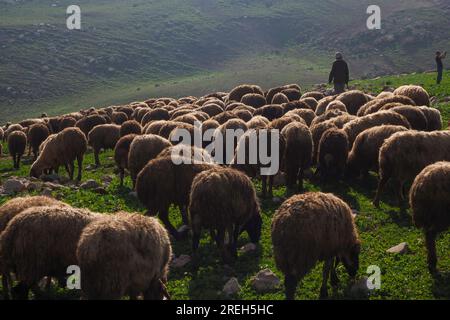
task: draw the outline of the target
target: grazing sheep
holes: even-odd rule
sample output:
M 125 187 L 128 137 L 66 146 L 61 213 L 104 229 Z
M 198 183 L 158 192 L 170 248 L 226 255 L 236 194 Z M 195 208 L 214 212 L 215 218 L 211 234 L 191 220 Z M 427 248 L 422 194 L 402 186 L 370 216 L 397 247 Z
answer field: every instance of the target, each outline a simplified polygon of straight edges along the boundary
M 164 138 L 157 135 L 147 134 L 136 137 L 133 141 L 130 146 L 128 157 L 128 166 L 133 184 L 133 189 L 135 185 L 137 177 L 139 173 L 146 165 L 149 161 L 157 157 L 160 152 L 166 148 L 172 146 L 171 142 Z
M 348 134 L 349 143 L 351 148 L 358 134 L 372 127 L 383 125 L 399 125 L 409 129 L 412 128 L 406 118 L 398 113 L 391 111 L 381 111 L 376 113 L 370 114 L 356 119 L 346 124 L 343 129 Z
M 166 109 L 162 108 L 157 108 L 150 111 L 144 115 L 141 121 L 141 126 L 145 126 L 148 123 L 159 120 L 169 120 L 170 118 L 169 112 Z
M 228 96 L 228 101 L 233 101 L 240 102 L 243 96 L 250 93 L 263 94 L 263 92 L 261 88 L 257 86 L 253 85 L 244 84 L 239 86 L 238 86 L 231 90 Z
M 114 124 L 106 124 L 102 125 L 95 126 L 89 133 L 88 138 L 88 144 L 94 149 L 95 164 L 98 168 L 100 165 L 99 154 L 102 148 L 105 150 L 110 149 L 114 149 L 117 142 L 120 138 L 120 132 L 121 126 Z
M 205 105 L 202 106 L 202 107 L 195 109 L 198 111 L 204 112 L 210 116 L 208 117 L 213 117 L 225 111 L 224 110 L 220 105 L 219 105 L 215 103 L 209 103 Z
M 337 110 L 341 111 L 345 113 L 348 113 L 346 106 L 344 103 L 338 100 L 333 100 L 335 101 L 330 102 L 328 106 L 326 108 L 325 113 L 328 111 L 333 110 Z
M 193 237 L 193 252 L 196 253 L 198 249 L 202 228 L 209 229 L 221 252 L 223 260 L 226 262 L 237 257 L 237 241 L 240 234 L 244 230 L 248 231 L 252 242 L 257 243 L 260 239 L 262 223 L 258 201 L 255 190 L 251 181 L 246 175 L 236 170 L 229 168 L 216 168 L 199 173 L 192 182 L 189 205 L 189 219 Z M 225 238 L 230 239 L 225 244 Z
M 142 132 L 142 126 L 137 121 L 133 120 L 130 120 L 123 122 L 120 128 L 120 138 L 129 134 L 133 134 L 140 135 Z
M 315 110 L 316 115 L 319 116 L 325 113 L 327 106 L 333 101 L 334 101 L 336 96 L 329 96 L 318 100 L 317 106 Z
M 128 159 L 130 147 L 133 140 L 138 136 L 135 134 L 131 134 L 123 136 L 119 139 L 115 147 L 114 152 L 114 157 L 117 167 L 119 171 L 120 182 L 120 186 L 123 186 L 123 182 L 126 168 L 128 170 Z
M 271 228 L 271 235 L 277 268 L 281 270 L 285 277 L 285 287 L 286 299 L 294 300 L 297 284 L 319 261 L 324 261 L 322 286 L 320 292 L 320 298 L 328 297 L 327 283 L 330 276 L 332 286 L 336 286 L 339 280 L 336 273 L 336 266 L 338 262 L 342 262 L 350 276 L 355 279 L 359 266 L 360 242 L 350 207 L 343 201 L 332 194 L 327 194 L 318 192 L 293 196 L 284 202 L 274 215 Z
M 288 88 L 290 89 L 285 89 L 282 91 L 280 92 L 283 94 L 290 100 L 288 101 L 297 101 L 301 99 L 301 92 L 298 90 L 294 88 Z
M 97 114 L 93 114 L 81 119 L 76 122 L 75 126 L 79 128 L 85 135 L 87 137 L 89 133 L 95 126 L 103 124 L 106 124 L 106 121 L 104 117 Z
M 411 85 L 405 85 L 398 88 L 394 91 L 394 95 L 398 95 L 405 96 L 410 98 L 414 101 L 417 106 L 430 106 L 430 100 L 428 92 L 423 88 L 421 86 Z
M 368 98 L 364 92 L 357 90 L 353 90 L 342 93 L 338 96 L 337 96 L 336 100 L 339 101 L 343 102 L 347 109 L 349 114 L 354 115 L 356 115 L 358 111 L 362 106 L 368 102 Z
M 415 179 L 409 194 L 410 202 L 413 214 L 413 220 L 416 226 L 424 231 L 428 256 L 427 258 L 429 271 L 433 274 L 437 273 L 436 240 L 438 234 L 449 229 L 450 225 L 450 213 L 448 209 L 450 208 L 450 162 L 438 162 L 426 167 Z
M 315 117 L 311 124 L 311 126 L 313 126 L 321 122 L 323 122 L 339 116 L 346 115 L 347 113 L 337 109 L 332 109 L 328 111 L 327 111 L 321 115 Z
M 397 106 L 390 109 L 391 111 L 396 112 L 402 115 L 407 119 L 410 124 L 412 129 L 420 131 L 426 131 L 428 127 L 427 119 L 424 114 L 420 109 L 415 106 L 409 106 L 403 105 L 405 106 Z
M 20 165 L 20 162 L 21 158 L 25 151 L 27 143 L 27 138 L 26 134 L 22 131 L 14 131 L 8 134 L 8 147 L 9 153 L 13 159 L 13 163 L 14 169 L 19 169 Z
M 153 216 L 157 214 L 168 230 L 171 235 L 179 240 L 183 235 L 179 233 L 171 223 L 169 219 L 169 207 L 173 204 L 179 207 L 182 211 L 183 224 L 188 224 L 187 217 L 183 209 L 187 207 L 189 200 L 189 196 L 193 179 L 198 173 L 216 167 L 217 165 L 204 162 L 198 163 L 194 162 L 190 164 L 185 163 L 186 158 L 170 155 L 172 156 L 160 156 L 148 162 L 138 175 L 136 182 L 136 189 L 138 198 L 147 209 L 147 214 Z
M 268 127 L 271 129 L 276 129 L 280 131 L 287 125 L 293 122 L 299 122 L 305 125 L 306 125 L 306 122 L 299 116 L 295 114 L 290 114 L 292 115 L 284 115 L 280 118 L 274 120 L 270 122 Z
M 334 123 L 327 121 L 319 123 L 316 125 L 312 125 L 310 129 L 311 131 L 314 146 L 313 151 L 313 164 L 316 164 L 317 162 L 319 148 L 319 144 L 321 139 L 324 132 L 332 128 L 336 128 L 337 130 L 337 126 Z
M 166 123 L 162 125 L 158 134 L 160 136 L 164 138 L 169 139 L 172 132 L 176 129 L 184 129 L 190 132 L 193 131 L 194 126 L 190 124 L 182 122 L 171 121 L 167 121 Z
M 287 96 L 280 92 L 281 93 L 277 93 L 273 98 L 271 102 L 273 104 L 281 104 L 288 103 L 290 101 Z
M 73 127 L 75 127 L 77 121 L 74 117 L 66 116 L 59 121 L 58 128 L 58 130 L 52 132 L 55 133 L 60 132 L 66 128 Z
M 237 119 L 238 117 L 233 113 L 229 111 L 225 111 L 211 118 L 212 120 L 216 120 L 219 124 L 223 124 L 227 122 L 228 120 L 233 119 Z
M 162 127 L 166 125 L 166 124 L 171 121 L 162 120 L 158 120 L 160 121 L 155 121 L 151 123 L 147 124 L 147 126 L 142 130 L 144 134 L 156 134 L 158 135 Z
M 7 141 L 9 136 L 12 132 L 19 131 L 23 131 L 26 129 L 19 124 L 12 124 L 7 127 L 4 136 L 4 140 L 6 140 Z
M 111 115 L 111 119 L 114 124 L 120 125 L 124 123 L 125 121 L 129 120 L 128 116 L 125 112 L 117 111 L 113 111 Z
M 325 98 L 324 94 L 318 91 L 311 91 L 303 94 L 301 98 L 304 99 L 304 98 L 308 98 L 312 97 L 313 98 L 317 101 L 321 100 L 321 99 Z
M 348 173 L 357 176 L 363 175 L 367 176 L 369 169 L 378 172 L 379 151 L 385 140 L 397 132 L 407 131 L 408 129 L 402 126 L 388 125 L 381 125 L 383 126 L 378 126 L 365 130 L 358 135 L 349 154 L 348 161 L 347 160 Z
M 397 183 L 398 199 L 401 205 L 404 199 L 404 192 L 403 188 L 406 181 L 411 181 L 427 166 L 439 161 L 450 161 L 450 131 L 420 132 L 416 131 L 397 132 L 386 140 L 380 150 L 379 157 L 379 180 L 377 192 L 374 201 L 374 205 L 378 208 L 382 191 L 387 182 L 392 178 Z
M 284 113 L 282 105 L 272 104 L 271 105 L 267 105 L 255 110 L 255 111 L 252 116 L 257 116 L 259 115 L 264 117 L 271 121 L 278 118 L 282 117 Z
M 346 123 L 350 122 L 358 118 L 358 117 L 353 115 L 347 114 L 342 114 L 344 115 L 337 116 L 325 121 L 326 122 L 332 123 L 340 129 L 342 129 Z
M 424 106 L 419 106 L 418 108 L 422 111 L 425 116 L 427 120 L 427 131 L 437 131 L 442 130 L 442 119 L 440 111 L 437 109 Z
M 243 109 L 236 109 L 231 112 L 237 116 L 237 117 L 245 122 L 247 122 L 251 120 L 253 116 L 251 112 L 247 110 Z
M 314 112 L 315 109 L 311 107 L 311 105 L 304 101 L 292 101 L 288 103 L 284 103 L 282 106 L 283 108 L 283 112 L 286 113 L 292 110 L 296 110 L 300 109 L 301 110 L 305 109 L 306 110 L 310 110 Z
M 218 127 L 214 134 L 214 141 L 216 149 L 214 150 L 221 149 L 222 151 L 222 156 L 216 152 L 215 157 L 216 162 L 223 164 L 229 164 L 234 156 L 234 152 L 236 148 L 238 141 L 243 134 L 248 130 L 247 126 L 245 122 L 239 119 L 230 119 L 224 124 Z M 218 140 L 218 135 L 221 135 L 222 139 Z M 222 141 L 222 145 L 218 144 Z M 229 139 L 233 139 L 230 141 Z
M 250 93 L 245 95 L 241 98 L 240 102 L 244 104 L 252 107 L 257 109 L 267 104 L 266 98 L 262 95 L 253 93 Z
M 367 115 L 378 112 L 378 111 L 386 105 L 392 103 L 400 103 L 404 105 L 415 105 L 414 101 L 408 97 L 404 96 L 395 95 L 391 97 L 379 100 L 377 99 L 373 100 L 369 102 L 360 109 L 359 111 L 363 110 L 365 112 L 363 113 L 358 112 L 357 116 L 361 117 L 365 115 Z
M 315 98 L 311 97 L 307 97 L 299 100 L 299 102 L 306 103 L 304 104 L 308 105 L 311 110 L 315 111 L 318 105 L 318 101 Z
M 38 155 L 40 145 L 45 141 L 50 134 L 48 127 L 44 124 L 40 123 L 36 123 L 29 127 L 28 134 L 28 142 L 32 151 L 34 155 L 34 159 L 35 161 Z
M 247 126 L 249 130 L 252 129 L 262 129 L 266 128 L 269 124 L 270 122 L 266 117 L 260 116 L 254 116 L 251 120 L 247 122 Z
M 65 279 L 67 267 L 73 265 L 77 265 L 76 249 L 79 238 L 83 229 L 87 224 L 100 217 L 100 214 L 94 214 L 87 210 L 58 205 L 56 206 L 48 206 L 32 207 L 15 216 L 0 235 L 0 260 L 2 264 L 2 274 L 8 274 L 14 272 L 19 284 L 12 289 L 13 296 L 21 300 L 27 300 L 29 289 L 36 289 L 39 281 L 45 276 Z
M 297 115 L 301 117 L 305 122 L 308 127 L 310 127 L 312 122 L 316 116 L 314 112 L 312 110 L 306 109 L 293 109 L 295 110 L 291 110 L 285 113 L 285 116 Z
M 140 215 L 123 212 L 106 219 L 101 219 L 90 224 L 84 229 L 81 235 L 76 252 L 77 260 L 82 271 L 81 284 L 83 298 L 99 300 L 117 300 L 127 295 L 134 299 L 141 293 L 146 300 L 161 300 L 165 297 L 170 298 L 165 286 L 169 269 L 169 264 L 172 254 L 171 244 L 167 232 L 157 219 Z
M 57 170 L 59 166 L 64 165 L 69 175 L 70 179 L 73 179 L 74 173 L 74 161 L 76 158 L 78 165 L 78 173 L 77 180 L 81 181 L 83 157 L 87 149 L 87 141 L 83 132 L 78 128 L 66 128 L 58 134 L 51 136 L 43 143 L 43 147 L 36 161 L 32 165 L 30 171 L 30 175 L 37 178 L 46 170 L 53 169 Z
M 312 164 L 313 142 L 311 132 L 307 126 L 299 122 L 294 122 L 285 126 L 281 131 L 281 135 L 284 139 L 284 153 L 282 159 L 282 165 L 286 174 L 286 188 L 292 190 L 296 184 L 299 191 L 303 191 L 303 181 L 304 173 Z
M 322 180 L 328 180 L 331 178 L 339 179 L 344 177 L 347 160 L 349 150 L 349 146 L 347 134 L 341 129 L 331 128 L 323 133 L 319 143 L 318 157 L 317 162 L 318 171 Z

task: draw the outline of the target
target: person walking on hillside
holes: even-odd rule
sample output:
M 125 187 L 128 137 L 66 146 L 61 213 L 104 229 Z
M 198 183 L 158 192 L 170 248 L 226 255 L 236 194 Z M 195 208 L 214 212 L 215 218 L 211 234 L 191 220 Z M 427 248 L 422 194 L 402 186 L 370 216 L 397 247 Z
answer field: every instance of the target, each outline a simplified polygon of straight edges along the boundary
M 437 79 L 437 84 L 440 84 L 442 80 L 443 76 L 443 64 L 442 60 L 446 57 L 447 52 L 442 53 L 439 51 L 437 51 L 435 61 L 436 59 L 437 71 L 438 74 Z
M 336 60 L 332 65 L 332 69 L 329 76 L 329 84 L 334 83 L 334 88 L 335 94 L 339 94 L 345 92 L 345 85 L 348 89 L 349 77 L 349 69 L 347 63 L 343 59 L 343 55 L 338 51 L 335 56 Z

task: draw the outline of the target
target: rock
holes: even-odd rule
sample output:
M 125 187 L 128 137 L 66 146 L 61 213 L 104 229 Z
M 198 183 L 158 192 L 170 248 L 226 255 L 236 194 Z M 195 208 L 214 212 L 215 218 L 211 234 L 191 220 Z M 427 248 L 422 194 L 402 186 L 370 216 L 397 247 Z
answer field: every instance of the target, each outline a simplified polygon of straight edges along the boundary
M 101 178 L 101 179 L 103 182 L 108 184 L 112 182 L 113 181 L 113 177 L 109 175 L 106 175 Z
M 191 260 L 191 257 L 188 255 L 180 255 L 179 257 L 172 260 L 171 265 L 174 268 L 182 268 L 188 264 Z
M 239 249 L 243 253 L 247 253 L 251 252 L 256 251 L 257 247 L 256 244 L 252 243 L 248 243 Z
M 83 189 L 87 190 L 88 189 L 94 189 L 100 187 L 100 184 L 94 180 L 92 179 L 90 179 L 80 185 L 80 188 Z
M 40 189 L 41 187 L 41 185 L 39 183 L 35 182 L 29 182 L 26 187 L 28 191 L 36 191 Z
M 400 254 L 405 254 L 409 252 L 409 247 L 407 243 L 405 242 L 404 242 L 392 247 L 385 252 L 389 253 Z
M 51 190 L 55 190 L 61 188 L 62 186 L 56 183 L 49 182 L 45 182 L 43 185 L 43 187 L 47 188 Z
M 108 193 L 106 189 L 102 187 L 98 187 L 98 188 L 93 189 L 93 191 L 99 194 L 100 194 L 104 195 Z
M 234 296 L 234 295 L 238 294 L 241 289 L 237 278 L 235 277 L 231 277 L 224 286 L 222 292 L 227 296 Z
M 25 185 L 22 181 L 15 178 L 11 178 L 11 179 L 6 180 L 3 185 L 4 193 L 11 195 L 15 193 L 21 192 L 21 191 L 25 190 L 26 186 Z
M 253 289 L 260 293 L 263 293 L 272 291 L 278 288 L 280 284 L 280 279 L 269 269 L 265 269 L 260 271 L 252 278 L 251 283 Z

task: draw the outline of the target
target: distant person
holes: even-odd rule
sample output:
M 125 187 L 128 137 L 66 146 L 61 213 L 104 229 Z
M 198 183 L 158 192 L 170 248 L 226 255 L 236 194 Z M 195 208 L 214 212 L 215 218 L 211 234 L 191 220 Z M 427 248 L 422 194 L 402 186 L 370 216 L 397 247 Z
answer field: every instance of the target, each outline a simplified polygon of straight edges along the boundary
M 334 83 L 334 90 L 335 94 L 339 94 L 344 92 L 346 85 L 348 89 L 349 77 L 349 69 L 347 63 L 343 59 L 343 55 L 338 51 L 335 56 L 337 60 L 332 64 L 332 69 L 329 76 L 329 84 Z
M 437 79 L 437 84 L 440 84 L 442 80 L 443 76 L 443 64 L 442 60 L 446 57 L 447 52 L 442 53 L 439 51 L 437 51 L 435 61 L 436 59 L 437 71 L 438 74 Z

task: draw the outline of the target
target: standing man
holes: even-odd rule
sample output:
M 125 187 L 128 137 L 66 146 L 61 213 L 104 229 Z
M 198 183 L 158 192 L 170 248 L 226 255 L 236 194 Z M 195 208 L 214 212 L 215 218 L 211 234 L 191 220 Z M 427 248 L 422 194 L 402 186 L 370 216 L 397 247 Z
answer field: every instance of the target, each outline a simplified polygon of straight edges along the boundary
M 446 56 L 447 52 L 444 52 L 443 54 L 439 51 L 437 51 L 435 61 L 436 59 L 437 71 L 438 74 L 437 79 L 437 83 L 438 85 L 441 83 L 443 75 L 443 65 L 442 58 L 443 60 Z
M 345 92 L 345 85 L 348 89 L 349 75 L 349 69 L 347 63 L 343 59 L 343 55 L 338 51 L 335 56 L 337 60 L 332 64 L 332 69 L 329 76 L 329 84 L 334 83 L 334 88 L 335 94 L 339 94 Z

